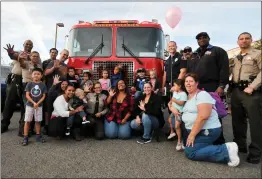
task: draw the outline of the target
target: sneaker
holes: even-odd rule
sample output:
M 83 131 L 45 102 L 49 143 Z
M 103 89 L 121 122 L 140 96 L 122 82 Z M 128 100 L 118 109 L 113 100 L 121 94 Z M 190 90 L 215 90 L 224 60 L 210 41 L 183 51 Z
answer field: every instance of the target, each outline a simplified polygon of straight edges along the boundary
M 90 123 L 91 122 L 87 120 L 83 120 L 85 121 L 82 121 L 82 124 Z
M 41 135 L 36 135 L 36 142 L 46 143 L 45 142 L 45 141 L 42 137 Z
M 182 144 L 184 143 L 177 143 L 176 148 L 177 151 L 180 151 L 185 149 L 184 145 Z
M 80 134 L 80 130 L 79 129 L 75 129 L 73 132 L 73 135 L 76 141 L 81 141 L 82 140 Z
M 146 144 L 151 142 L 151 138 L 149 139 L 142 138 L 138 140 L 137 139 L 137 143 L 142 144 Z
M 227 148 L 230 161 L 228 162 L 228 166 L 235 167 L 239 165 L 240 161 L 240 159 L 238 155 L 238 147 L 236 143 L 234 142 L 227 142 L 229 143 L 225 143 Z
M 70 129 L 69 126 L 66 130 L 66 134 L 65 132 L 66 136 L 68 136 L 70 135 Z
M 260 163 L 260 159 L 258 158 L 252 158 L 249 154 L 248 157 L 246 159 L 247 162 L 253 164 L 259 164 Z
M 22 144 L 24 146 L 28 145 L 28 137 L 24 137 Z
M 168 138 L 169 139 L 171 139 L 176 136 L 176 133 L 173 133 L 169 135 Z

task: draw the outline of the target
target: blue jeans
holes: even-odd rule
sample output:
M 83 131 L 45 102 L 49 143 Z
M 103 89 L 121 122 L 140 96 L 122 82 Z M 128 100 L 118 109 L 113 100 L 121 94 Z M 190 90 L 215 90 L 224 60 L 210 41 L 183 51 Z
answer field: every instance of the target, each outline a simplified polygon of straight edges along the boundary
M 82 111 L 75 113 L 75 114 L 68 117 L 67 122 L 67 127 L 70 127 L 71 128 L 73 124 L 73 122 L 75 115 L 78 115 L 82 118 L 87 116 L 85 112 L 83 111 Z
M 195 138 L 194 146 L 186 147 L 185 145 L 185 153 L 186 157 L 192 160 L 200 161 L 204 161 L 220 163 L 226 163 L 230 162 L 227 148 L 225 144 L 219 145 L 213 145 L 213 143 L 220 135 L 222 130 L 220 126 L 219 128 L 210 129 L 206 130 L 204 129 L 199 132 Z M 189 134 L 192 131 L 188 129 L 187 130 Z
M 105 119 L 104 126 L 105 136 L 108 138 L 113 138 L 126 139 L 131 138 L 131 134 L 130 121 L 128 121 L 124 124 L 117 124 L 117 123 L 113 121 L 109 122 Z
M 154 116 L 148 115 L 144 113 L 143 112 L 142 118 L 142 125 L 139 125 L 136 123 L 136 119 L 132 120 L 131 123 L 131 128 L 137 130 L 141 130 L 142 128 L 142 126 L 143 124 L 144 130 L 143 138 L 148 139 L 150 139 L 152 137 L 151 134 L 153 129 L 155 129 L 159 128 L 159 124 L 158 119 Z

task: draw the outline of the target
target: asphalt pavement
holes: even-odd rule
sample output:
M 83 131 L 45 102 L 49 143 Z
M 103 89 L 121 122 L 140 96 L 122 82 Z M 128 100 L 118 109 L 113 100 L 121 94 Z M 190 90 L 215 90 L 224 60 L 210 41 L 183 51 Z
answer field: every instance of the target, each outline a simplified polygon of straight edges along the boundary
M 21 146 L 22 138 L 17 136 L 19 115 L 18 111 L 13 116 L 9 131 L 1 135 L 1 177 L 4 178 L 261 178 L 261 164 L 250 164 L 245 161 L 246 155 L 240 153 L 241 163 L 237 168 L 232 168 L 224 164 L 217 164 L 213 163 L 192 161 L 188 160 L 182 152 L 176 152 L 175 147 L 176 141 L 166 141 L 163 135 L 160 142 L 153 140 L 150 144 L 141 145 L 136 143 L 137 136 L 129 140 L 111 140 L 107 139 L 102 141 L 97 141 L 91 138 L 86 138 L 80 142 L 70 139 L 60 141 L 55 138 L 46 137 L 47 142 L 43 144 L 41 143 L 36 143 L 34 138 L 29 138 L 30 142 L 28 146 Z M 232 141 L 232 136 L 231 117 L 229 116 L 223 120 L 224 133 L 227 141 Z

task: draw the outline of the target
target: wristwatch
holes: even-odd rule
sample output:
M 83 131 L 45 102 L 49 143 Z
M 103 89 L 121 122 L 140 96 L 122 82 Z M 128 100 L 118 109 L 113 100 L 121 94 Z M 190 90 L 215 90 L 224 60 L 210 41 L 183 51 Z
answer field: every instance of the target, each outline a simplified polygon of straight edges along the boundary
M 224 91 L 225 87 L 224 85 L 220 85 L 219 88 L 222 88 Z

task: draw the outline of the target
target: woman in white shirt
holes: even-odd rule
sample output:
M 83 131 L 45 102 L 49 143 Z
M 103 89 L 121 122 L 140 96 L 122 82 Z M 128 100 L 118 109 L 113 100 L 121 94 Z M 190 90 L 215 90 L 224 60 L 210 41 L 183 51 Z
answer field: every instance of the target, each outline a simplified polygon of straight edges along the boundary
M 64 94 L 61 95 L 57 97 L 53 105 L 54 109 L 52 113 L 51 120 L 50 118 L 49 125 L 49 133 L 48 133 L 50 136 L 57 137 L 60 139 L 65 135 L 66 127 L 66 122 L 68 117 L 78 112 L 83 111 L 83 106 L 81 106 L 72 111 L 69 111 L 68 104 L 69 99 L 73 97 L 75 90 L 74 85 L 73 87 L 70 83 L 66 88 Z M 80 136 L 80 132 L 81 120 L 80 123 L 80 127 L 78 123 L 79 123 L 78 120 L 74 120 L 75 125 L 74 130 L 74 136 L 77 141 L 79 141 L 81 140 Z
M 184 106 L 182 116 L 182 120 L 185 124 L 188 135 L 185 147 L 185 153 L 186 157 L 192 160 L 201 161 L 205 161 L 221 163 L 226 163 L 232 167 L 239 165 L 240 161 L 238 154 L 238 147 L 235 142 L 231 142 L 220 145 L 213 145 L 213 143 L 220 135 L 222 131 L 217 112 L 216 113 L 215 103 L 216 101 L 212 98 L 210 94 L 204 91 L 198 90 L 198 80 L 197 75 L 193 73 L 190 73 L 185 76 L 185 86 L 188 93 L 188 99 Z M 175 110 L 171 109 L 172 113 Z

